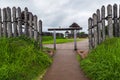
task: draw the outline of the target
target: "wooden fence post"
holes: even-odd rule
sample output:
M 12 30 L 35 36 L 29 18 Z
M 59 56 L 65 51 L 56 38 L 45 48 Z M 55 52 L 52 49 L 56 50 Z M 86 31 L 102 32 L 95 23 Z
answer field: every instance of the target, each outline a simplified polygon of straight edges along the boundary
M 43 21 L 39 20 L 39 35 L 40 45 L 40 49 L 44 48 L 42 46 L 42 22 Z
M 29 35 L 28 30 L 28 9 L 29 8 L 25 7 L 24 12 L 24 22 L 25 30 L 24 31 L 26 36 L 28 36 Z
M 34 22 L 33 21 L 34 25 L 34 39 L 37 40 L 37 35 L 38 37 L 37 30 L 37 16 L 35 16 L 37 15 L 33 16 L 33 20 Z
M 89 30 L 88 28 L 89 32 L 88 34 L 89 36 L 89 48 L 91 51 L 93 43 L 92 40 L 92 18 L 89 18 L 88 21 L 88 26 Z
M 1 11 L 1 7 L 0 9 L 0 37 L 2 37 L 2 20 Z
M 7 15 L 6 8 L 3 8 L 3 36 L 6 37 L 7 37 Z
M 18 20 L 17 18 L 18 24 L 18 35 L 21 36 L 22 34 L 22 21 L 21 12 L 21 8 L 19 7 L 17 8 Z
M 101 24 L 101 22 L 100 18 L 101 20 L 100 15 L 100 11 L 101 10 L 97 9 L 97 23 L 98 27 L 97 25 L 98 37 L 98 44 L 102 43 L 101 42 L 101 26 L 102 28 Z
M 107 7 L 108 19 L 108 26 L 107 31 L 108 29 L 108 34 L 109 38 L 112 38 L 113 36 L 113 29 L 112 16 L 112 6 L 109 4 Z
M 92 48 L 96 47 L 95 46 L 95 40 L 94 29 L 93 23 L 93 19 L 91 17 L 92 21 L 91 19 L 92 24 L 91 22 L 92 28 Z
M 13 18 L 13 22 L 14 34 L 13 33 L 14 37 L 17 37 L 18 33 L 17 28 L 17 23 L 16 12 L 16 8 L 14 7 L 12 8 L 13 14 L 12 13 Z
M 8 6 L 7 9 L 7 23 L 8 33 L 8 37 L 12 37 L 12 28 L 11 15 L 11 10 Z
M 97 16 L 94 12 L 93 17 L 93 22 L 94 32 L 94 36 L 95 42 L 93 43 L 95 43 L 94 45 L 95 49 L 98 44 L 98 35 L 97 31 L 98 33 L 97 28 Z
M 119 25 L 119 38 L 120 36 L 120 4 L 119 7 L 119 17 L 118 21 Z
M 117 4 L 114 4 L 113 7 L 113 15 L 114 25 L 113 23 L 114 27 L 113 30 L 114 28 L 114 36 L 117 37 L 119 36 L 119 29 L 118 25 L 117 12 Z
M 32 13 L 29 13 L 29 37 L 32 38 L 32 25 L 33 27 L 32 23 L 33 25 L 32 20 L 33 16 Z
M 101 14 L 102 26 L 102 40 L 103 42 L 106 38 L 106 34 L 105 27 L 105 6 L 102 6 L 101 10 Z

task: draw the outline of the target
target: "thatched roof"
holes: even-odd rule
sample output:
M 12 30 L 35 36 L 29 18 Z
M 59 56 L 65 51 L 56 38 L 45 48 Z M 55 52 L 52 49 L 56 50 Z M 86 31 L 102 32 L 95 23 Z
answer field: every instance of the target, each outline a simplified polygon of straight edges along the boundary
M 78 27 L 76 28 L 80 27 L 79 28 L 81 27 L 76 23 L 74 22 L 73 24 L 68 27 Z
M 69 31 L 64 32 L 67 33 L 69 33 Z

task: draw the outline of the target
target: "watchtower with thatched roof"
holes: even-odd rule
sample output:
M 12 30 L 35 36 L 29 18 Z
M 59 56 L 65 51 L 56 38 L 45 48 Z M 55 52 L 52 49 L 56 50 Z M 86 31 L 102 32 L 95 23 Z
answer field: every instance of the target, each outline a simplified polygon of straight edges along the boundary
M 74 22 L 73 24 L 68 27 L 72 28 L 80 28 L 80 26 L 76 23 Z M 71 37 L 75 36 L 74 35 L 74 30 L 71 30 Z M 77 30 L 77 32 L 78 34 L 79 30 Z
M 65 37 L 68 38 L 69 36 L 69 31 L 66 31 L 65 33 Z

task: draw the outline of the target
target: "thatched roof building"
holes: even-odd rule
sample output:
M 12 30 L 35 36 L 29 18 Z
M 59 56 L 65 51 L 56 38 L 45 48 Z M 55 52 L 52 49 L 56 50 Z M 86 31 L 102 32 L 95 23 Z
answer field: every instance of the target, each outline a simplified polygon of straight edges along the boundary
M 80 27 L 79 28 L 81 27 L 76 23 L 74 22 L 73 24 L 68 27 L 78 27 L 76 28 Z

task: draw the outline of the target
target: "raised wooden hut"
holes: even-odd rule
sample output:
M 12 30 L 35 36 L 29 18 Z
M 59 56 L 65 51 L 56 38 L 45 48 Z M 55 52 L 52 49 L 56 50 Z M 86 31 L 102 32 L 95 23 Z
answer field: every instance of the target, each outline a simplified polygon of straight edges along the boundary
M 80 26 L 76 23 L 74 22 L 73 24 L 68 27 L 72 28 L 80 28 Z M 71 30 L 70 36 L 73 37 L 74 35 L 74 30 Z M 79 33 L 79 30 L 77 30 L 77 33 Z M 81 27 L 81 29 L 82 29 L 82 28 Z

